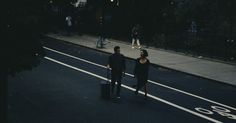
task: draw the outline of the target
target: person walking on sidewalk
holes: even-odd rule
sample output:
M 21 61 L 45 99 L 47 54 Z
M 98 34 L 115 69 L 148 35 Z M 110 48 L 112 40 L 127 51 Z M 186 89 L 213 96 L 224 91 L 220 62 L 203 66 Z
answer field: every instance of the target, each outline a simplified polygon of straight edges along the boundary
M 69 36 L 71 34 L 72 30 L 72 18 L 69 14 L 68 17 L 67 15 L 65 19 L 66 23 L 67 35 Z
M 111 68 L 111 94 L 114 95 L 114 90 L 115 82 L 117 82 L 117 87 L 116 94 L 117 98 L 120 98 L 121 81 L 122 77 L 122 73 L 124 73 L 126 68 L 125 61 L 125 57 L 120 52 L 120 48 L 119 46 L 115 46 L 114 49 L 114 54 L 110 55 L 108 60 L 108 64 L 107 67 L 110 68 Z
M 137 88 L 136 89 L 135 94 L 137 95 L 139 90 L 144 87 L 145 95 L 146 98 L 147 96 L 147 88 L 146 86 L 148 78 L 149 68 L 150 62 L 147 58 L 148 54 L 147 50 L 144 50 L 144 49 L 140 51 L 140 57 L 136 59 L 136 62 L 134 70 L 134 76 L 137 80 L 137 84 L 132 86 Z
M 105 35 L 104 24 L 104 19 L 101 15 L 99 18 L 99 38 L 96 43 L 96 47 L 99 48 L 104 48 Z
M 136 40 L 137 45 L 139 49 L 141 48 L 140 43 L 140 25 L 138 24 L 136 25 L 132 28 L 131 36 L 132 38 L 132 49 L 134 49 L 134 45 L 136 44 L 134 44 Z

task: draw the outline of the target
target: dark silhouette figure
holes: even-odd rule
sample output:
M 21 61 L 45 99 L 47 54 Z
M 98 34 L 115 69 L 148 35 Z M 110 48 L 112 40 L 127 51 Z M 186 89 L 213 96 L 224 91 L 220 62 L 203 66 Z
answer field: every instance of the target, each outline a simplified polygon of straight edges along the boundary
M 148 77 L 149 67 L 150 63 L 148 59 L 146 57 L 148 56 L 148 52 L 145 50 L 141 50 L 140 54 L 140 58 L 137 58 L 134 70 L 134 77 L 137 78 L 137 84 L 132 87 L 136 87 L 136 88 L 135 94 L 137 95 L 139 90 L 144 87 L 145 95 L 146 98 L 147 96 L 147 90 L 146 86 Z
M 120 48 L 119 46 L 115 46 L 114 49 L 114 55 L 113 53 L 110 57 L 109 55 L 108 66 L 108 68 L 111 68 L 111 92 L 113 96 L 114 92 L 114 86 L 116 81 L 117 83 L 117 89 L 116 94 L 117 98 L 120 98 L 120 90 L 121 86 L 122 72 L 125 72 L 126 67 L 125 62 L 125 57 L 121 54 L 120 53 Z
M 67 15 L 65 19 L 66 23 L 67 35 L 70 36 L 72 31 L 72 24 L 73 26 L 72 22 L 72 18 L 69 14 L 68 17 Z
M 96 47 L 99 48 L 103 48 L 104 47 L 103 44 L 104 46 L 105 36 L 104 24 L 104 20 L 102 16 L 100 17 L 99 18 L 99 38 L 96 43 Z
M 141 48 L 140 41 L 140 28 L 141 28 L 139 24 L 135 25 L 132 29 L 131 35 L 132 39 L 132 48 L 134 48 L 135 42 L 135 40 L 139 49 Z

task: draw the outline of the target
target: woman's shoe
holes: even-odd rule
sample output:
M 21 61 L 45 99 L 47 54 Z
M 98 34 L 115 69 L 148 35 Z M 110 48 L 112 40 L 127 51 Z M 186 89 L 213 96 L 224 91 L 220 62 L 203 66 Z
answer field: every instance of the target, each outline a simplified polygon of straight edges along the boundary
M 146 101 L 148 99 L 147 94 L 144 94 L 145 98 Z
M 143 95 L 146 97 L 144 98 L 147 98 L 147 94 Z

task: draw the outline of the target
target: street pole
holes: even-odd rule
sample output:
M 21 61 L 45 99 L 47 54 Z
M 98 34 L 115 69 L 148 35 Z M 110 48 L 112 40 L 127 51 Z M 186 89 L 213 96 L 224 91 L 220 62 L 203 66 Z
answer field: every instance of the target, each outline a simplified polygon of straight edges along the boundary
M 234 2 L 235 1 L 231 0 L 230 3 L 230 33 L 229 38 L 230 36 L 229 43 L 230 43 L 229 48 L 229 60 L 234 60 L 233 51 L 234 50 L 236 49 L 233 49 L 233 45 L 234 41 L 232 34 L 233 36 L 233 14 L 232 14 Z
M 232 15 L 233 7 L 233 0 L 231 0 L 230 13 L 230 38 L 232 41 L 232 37 L 233 25 L 233 13 Z
M 98 22 L 99 26 L 99 37 L 97 41 L 96 46 L 98 48 L 103 48 L 104 33 L 104 18 L 105 4 L 105 0 L 101 0 L 101 16 L 100 14 Z
M 102 23 L 101 28 L 101 39 L 100 44 L 101 48 L 104 48 L 104 44 L 103 46 L 105 38 L 104 35 L 105 31 L 104 33 L 104 25 L 105 21 L 104 23 L 105 9 L 105 0 L 103 0 L 102 3 L 102 16 L 101 25 Z

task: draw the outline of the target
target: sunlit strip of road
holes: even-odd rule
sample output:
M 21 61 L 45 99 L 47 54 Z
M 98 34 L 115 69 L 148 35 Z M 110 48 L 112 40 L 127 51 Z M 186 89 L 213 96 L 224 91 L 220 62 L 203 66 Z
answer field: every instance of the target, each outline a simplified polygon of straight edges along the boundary
M 158 97 L 154 96 L 150 94 L 147 94 L 147 96 L 153 99 L 161 102 L 174 107 L 181 110 L 194 115 L 207 120 L 215 123 L 224 123 L 222 122 L 217 120 L 206 116 L 191 110 L 181 106 L 165 100 Z M 46 59 L 56 63 L 64 66 L 75 70 L 89 75 L 96 77 L 103 80 L 107 80 L 107 78 L 100 76 L 91 72 L 89 72 L 85 70 L 75 67 L 59 61 L 49 57 L 43 57 Z M 130 87 L 123 84 L 122 83 L 122 87 L 123 87 L 129 90 L 134 91 L 135 91 L 135 89 Z M 143 94 L 145 93 L 141 91 L 139 93 Z
M 159 86 L 173 90 L 187 95 L 190 96 L 206 101 L 211 103 L 216 104 L 220 106 L 224 106 L 223 107 L 231 109 L 236 111 L 236 108 L 235 108 L 231 106 L 226 105 L 212 100 L 206 98 L 193 94 L 190 93 L 182 90 L 171 87 L 157 82 L 150 80 L 147 81 L 153 84 L 158 85 L 159 85 Z M 74 58 L 74 59 L 82 61 L 96 66 L 104 68 L 108 68 L 106 66 L 95 63 L 84 59 L 73 56 L 59 51 L 46 47 L 43 47 L 46 49 L 59 54 L 69 57 Z M 128 73 L 124 73 L 127 75 L 131 77 L 134 77 L 134 75 Z

